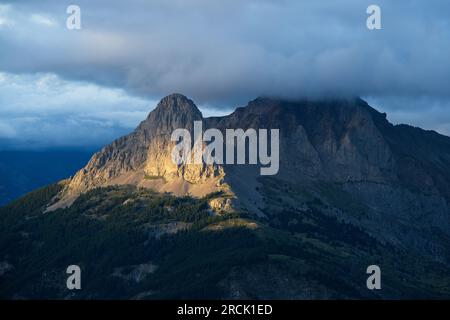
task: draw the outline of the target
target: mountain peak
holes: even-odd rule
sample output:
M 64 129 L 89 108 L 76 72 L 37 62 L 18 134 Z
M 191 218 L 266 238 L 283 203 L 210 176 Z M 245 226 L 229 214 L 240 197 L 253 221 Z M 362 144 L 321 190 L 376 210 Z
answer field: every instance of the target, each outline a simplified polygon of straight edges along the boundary
M 194 102 L 190 99 L 182 94 L 178 93 L 173 93 L 161 99 L 157 106 L 155 110 L 162 109 L 170 109 L 174 111 L 181 112 L 193 112 L 197 113 L 200 112 Z
M 177 93 L 173 93 L 161 99 L 160 101 L 154 110 L 150 112 L 146 120 L 140 124 L 140 128 L 144 128 L 146 130 L 157 134 L 168 133 L 178 128 L 186 128 L 188 129 L 192 127 L 194 121 L 201 121 L 203 118 L 202 114 L 193 101 L 182 94 Z

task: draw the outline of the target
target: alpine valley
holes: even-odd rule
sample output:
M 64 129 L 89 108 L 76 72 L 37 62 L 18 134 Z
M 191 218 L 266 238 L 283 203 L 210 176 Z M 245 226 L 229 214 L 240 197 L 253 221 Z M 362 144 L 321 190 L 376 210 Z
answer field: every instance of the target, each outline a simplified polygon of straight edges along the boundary
M 0 299 L 341 299 L 397 299 L 410 298 L 431 299 L 450 298 L 450 137 L 406 125 L 393 125 L 380 113 L 358 98 L 291 101 L 273 98 L 257 98 L 227 116 L 204 118 L 194 102 L 180 94 L 172 94 L 162 99 L 156 107 L 132 133 L 116 140 L 93 155 L 87 165 L 72 177 L 34 191 L 0 208 Z M 194 121 L 201 121 L 204 129 L 279 129 L 279 172 L 272 176 L 261 176 L 259 165 L 175 164 L 171 158 L 173 129 L 185 128 L 192 132 Z M 81 290 L 68 290 L 66 269 L 70 264 L 81 267 Z M 381 290 L 369 290 L 366 284 L 370 264 L 381 268 Z

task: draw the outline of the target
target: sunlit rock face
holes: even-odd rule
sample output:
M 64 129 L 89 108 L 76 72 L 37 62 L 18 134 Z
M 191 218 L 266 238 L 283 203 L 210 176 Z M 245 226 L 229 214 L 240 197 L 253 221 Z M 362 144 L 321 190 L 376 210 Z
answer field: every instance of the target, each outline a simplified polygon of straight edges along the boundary
M 184 128 L 192 133 L 194 121 L 203 121 L 202 114 L 191 100 L 180 94 L 172 94 L 162 99 L 157 106 L 141 124 L 130 134 L 118 139 L 95 154 L 86 166 L 75 175 L 60 195 L 60 200 L 48 209 L 69 206 L 80 194 L 96 187 L 119 184 L 132 184 L 144 187 L 148 187 L 163 192 L 170 192 L 180 195 L 191 194 L 195 196 L 202 196 L 215 191 L 220 191 L 224 174 L 223 167 L 216 165 L 194 164 L 177 164 L 172 161 L 172 150 L 176 142 L 171 141 L 171 134 L 175 129 Z

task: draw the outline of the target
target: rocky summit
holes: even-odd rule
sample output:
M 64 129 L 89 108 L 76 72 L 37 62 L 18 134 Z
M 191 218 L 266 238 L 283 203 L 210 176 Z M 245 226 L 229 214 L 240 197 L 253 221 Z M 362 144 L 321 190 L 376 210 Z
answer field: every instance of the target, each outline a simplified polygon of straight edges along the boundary
M 19 228 L 24 236 L 16 241 L 33 246 L 58 240 L 74 249 L 73 255 L 87 267 L 94 263 L 75 249 L 85 241 L 111 241 L 112 248 L 88 250 L 93 257 L 101 256 L 107 261 L 108 252 L 135 252 L 130 259 L 112 257 L 101 278 L 114 284 L 111 292 L 99 283 L 78 297 L 175 298 L 324 298 L 349 297 L 353 298 L 450 297 L 450 281 L 445 272 L 450 265 L 450 138 L 437 133 L 406 125 L 392 125 L 385 116 L 359 98 L 290 101 L 276 98 L 257 98 L 227 116 L 204 118 L 194 102 L 181 94 L 172 94 L 162 99 L 144 121 L 130 134 L 118 139 L 95 154 L 86 166 L 72 177 L 2 208 L 3 218 Z M 170 136 L 175 129 L 194 130 L 194 121 L 201 121 L 203 129 L 215 128 L 224 133 L 227 129 L 279 129 L 279 172 L 272 176 L 260 176 L 258 165 L 200 164 L 175 164 L 170 154 L 175 143 Z M 56 274 L 43 276 L 41 269 L 37 280 L 38 288 L 22 279 L 23 290 L 13 286 L 3 290 L 4 295 L 32 296 L 37 292 L 45 296 L 64 296 L 64 290 L 53 285 L 49 291 L 40 285 L 54 281 Z M 366 267 L 372 264 L 380 265 L 384 276 L 385 290 L 371 291 L 365 287 Z M 17 271 L 23 268 L 19 253 L 0 256 L 0 261 Z M 153 268 L 135 284 L 122 271 L 144 270 L 149 264 Z M 44 230 L 27 225 L 30 217 L 50 220 L 40 224 L 40 228 L 48 228 L 54 237 L 40 238 Z M 58 230 L 58 220 L 62 223 L 75 223 L 72 236 L 65 237 Z M 61 264 L 45 265 L 56 272 L 67 262 L 61 252 Z M 168 283 L 177 279 L 186 286 L 178 289 Z M 124 241 L 120 246 L 111 240 L 113 234 Z M 84 233 L 78 230 L 79 222 L 88 226 Z M 180 277 L 183 272 L 192 276 L 192 282 Z M 1 276 L 13 280 L 14 270 Z M 128 238 L 128 230 L 135 230 L 136 237 Z M 192 261 L 187 265 L 182 264 L 183 258 Z M 195 279 L 203 271 L 206 278 Z M 196 292 L 203 285 L 210 289 Z M 106 238 L 89 239 L 101 234 Z

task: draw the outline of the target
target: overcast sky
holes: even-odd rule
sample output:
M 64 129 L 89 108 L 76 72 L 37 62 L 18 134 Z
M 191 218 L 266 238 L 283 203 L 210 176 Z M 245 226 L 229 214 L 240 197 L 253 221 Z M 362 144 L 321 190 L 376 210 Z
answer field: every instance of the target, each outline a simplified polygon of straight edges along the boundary
M 395 123 L 407 123 L 450 134 L 450 1 L 411 1 L 345 0 L 339 1 L 257 0 L 159 0 L 97 1 L 87 0 L 0 1 L 0 148 L 18 147 L 27 148 L 100 145 L 128 132 L 139 123 L 163 96 L 173 92 L 181 92 L 194 100 L 207 115 L 225 113 L 262 94 L 295 98 L 304 96 L 357 95 L 367 99 L 377 109 L 388 113 L 388 119 Z M 67 30 L 66 25 L 66 7 L 75 3 L 81 7 L 81 30 Z M 371 3 L 381 7 L 382 30 L 368 30 L 366 26 L 367 8 Z

